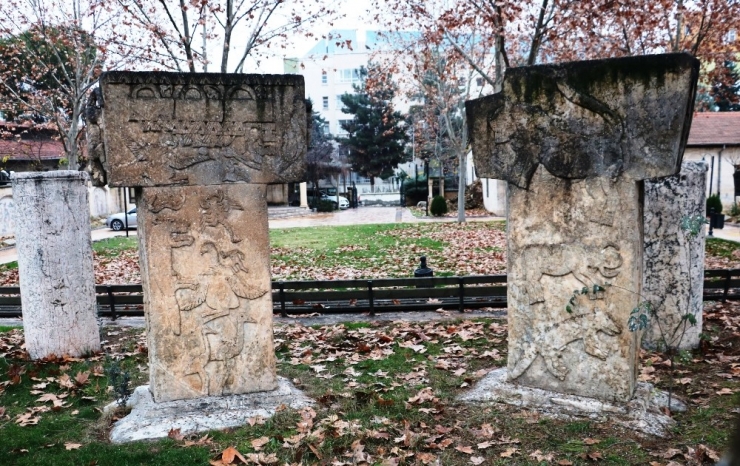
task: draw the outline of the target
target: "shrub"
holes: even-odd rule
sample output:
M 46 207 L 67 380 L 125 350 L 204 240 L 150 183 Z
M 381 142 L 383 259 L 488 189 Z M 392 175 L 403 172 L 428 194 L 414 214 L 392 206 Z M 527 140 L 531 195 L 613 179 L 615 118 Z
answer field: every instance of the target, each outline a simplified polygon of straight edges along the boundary
M 105 372 L 108 378 L 108 384 L 113 387 L 113 393 L 115 394 L 117 403 L 120 408 L 125 408 L 132 393 L 130 382 L 131 380 L 129 371 L 124 370 L 119 360 L 108 359 L 106 365 Z
M 739 205 L 735 202 L 734 202 L 731 207 L 730 211 L 730 215 L 734 217 L 736 217 L 740 216 L 740 205 Z
M 714 208 L 714 213 L 718 214 L 722 212 L 723 208 L 722 203 L 718 194 L 713 194 L 706 199 L 706 215 L 710 215 L 710 209 Z
M 448 210 L 446 201 L 444 197 L 438 195 L 433 198 L 430 208 L 430 213 L 435 216 L 441 216 L 447 213 Z
M 320 201 L 319 201 L 316 208 L 318 212 L 332 212 L 334 209 L 334 203 L 330 201 L 322 200 Z

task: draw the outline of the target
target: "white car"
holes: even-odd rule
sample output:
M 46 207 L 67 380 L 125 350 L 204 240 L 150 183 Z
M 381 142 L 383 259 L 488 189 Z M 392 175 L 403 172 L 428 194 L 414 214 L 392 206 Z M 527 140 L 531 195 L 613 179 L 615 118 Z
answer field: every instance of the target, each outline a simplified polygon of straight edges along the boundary
M 321 197 L 321 201 L 327 201 L 332 203 L 335 209 L 337 208 L 337 196 L 330 196 L 324 193 L 322 193 Z M 348 199 L 342 196 L 338 197 L 339 202 L 338 207 L 342 210 L 348 209 L 350 205 Z
M 123 212 L 111 215 L 106 219 L 106 226 L 115 231 L 121 231 L 125 229 L 127 220 L 128 224 L 128 228 L 137 228 L 137 208 L 135 207 L 127 212 L 126 217 Z

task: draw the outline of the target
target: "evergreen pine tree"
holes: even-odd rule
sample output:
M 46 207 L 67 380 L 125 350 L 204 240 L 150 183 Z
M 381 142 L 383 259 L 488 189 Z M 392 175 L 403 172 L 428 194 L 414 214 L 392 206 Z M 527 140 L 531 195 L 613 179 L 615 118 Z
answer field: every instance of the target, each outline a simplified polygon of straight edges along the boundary
M 345 113 L 353 115 L 353 119 L 341 126 L 349 135 L 339 140 L 348 150 L 348 160 L 354 171 L 371 179 L 371 186 L 374 192 L 374 177 L 387 178 L 394 175 L 395 166 L 407 159 L 404 148 L 407 136 L 403 123 L 404 119 L 400 112 L 394 110 L 392 102 L 395 95 L 395 90 L 388 77 L 381 74 L 379 70 L 372 67 L 368 70 L 361 70 L 362 84 L 354 87 L 356 94 L 344 94 L 341 98 Z

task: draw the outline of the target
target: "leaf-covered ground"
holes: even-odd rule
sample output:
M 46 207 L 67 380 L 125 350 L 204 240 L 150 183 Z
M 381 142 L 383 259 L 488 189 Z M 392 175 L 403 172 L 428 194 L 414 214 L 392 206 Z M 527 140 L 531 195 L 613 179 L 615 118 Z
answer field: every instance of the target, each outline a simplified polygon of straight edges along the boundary
M 395 224 L 281 229 L 270 231 L 271 243 L 272 275 L 274 280 L 318 280 L 399 277 L 412 276 L 419 263 L 419 257 L 423 255 L 428 258 L 428 264 L 438 276 L 500 274 L 506 272 L 506 254 L 505 223 L 494 221 L 463 224 L 449 223 Z M 96 284 L 140 283 L 137 238 L 113 238 L 94 243 Z M 719 239 L 707 239 L 705 268 L 740 268 L 740 244 Z M 12 286 L 18 283 L 17 264 L 0 265 L 0 286 Z
M 454 399 L 492 369 L 506 364 L 507 321 L 495 319 L 421 322 L 351 323 L 314 327 L 297 324 L 275 327 L 275 344 L 279 371 L 317 401 L 314 407 L 296 411 L 284 409 L 271 419 L 254 418 L 245 427 L 189 436 L 173 430 L 169 439 L 118 446 L 105 441 L 111 424 L 117 417 L 101 414 L 101 407 L 114 399 L 105 369 L 116 363 L 131 375 L 134 386 L 145 382 L 147 352 L 142 331 L 103 328 L 104 353 L 84 358 L 59 357 L 39 362 L 28 361 L 21 330 L 0 328 L 0 459 L 0 464 L 78 464 L 111 465 L 134 464 L 325 464 L 329 465 L 610 464 L 691 465 L 712 464 L 726 445 L 734 411 L 740 400 L 740 304 L 707 303 L 704 316 L 707 339 L 700 350 L 679 355 L 672 368 L 662 353 L 642 353 L 641 378 L 665 389 L 673 384 L 676 396 L 688 402 L 689 411 L 675 416 L 677 425 L 670 439 L 647 438 L 608 422 L 553 420 L 532 412 L 499 405 L 463 405 Z

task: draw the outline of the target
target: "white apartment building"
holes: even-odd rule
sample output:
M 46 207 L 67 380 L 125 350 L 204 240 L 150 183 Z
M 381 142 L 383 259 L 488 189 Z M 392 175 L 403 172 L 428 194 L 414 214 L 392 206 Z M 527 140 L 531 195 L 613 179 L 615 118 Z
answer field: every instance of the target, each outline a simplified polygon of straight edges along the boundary
M 304 76 L 307 96 L 312 100 L 315 110 L 329 123 L 325 131 L 336 136 L 346 134 L 340 123 L 353 117 L 341 111 L 342 107 L 341 96 L 346 93 L 354 93 L 354 85 L 360 85 L 360 69 L 367 66 L 374 52 L 397 53 L 379 31 L 361 30 L 331 30 L 326 39 L 322 39 L 301 58 L 289 58 L 284 60 L 284 72 L 290 74 L 300 74 Z M 488 210 L 499 215 L 505 214 L 505 183 L 491 179 L 482 179 L 485 205 Z M 393 179 L 383 180 L 376 178 L 375 189 L 377 198 L 398 199 L 398 181 Z M 370 200 L 370 181 L 353 173 L 346 179 L 335 180 L 334 183 L 342 188 L 343 183 L 350 185 L 354 180 L 364 200 Z M 397 167 L 411 175 L 424 172 L 424 162 L 418 158 L 410 162 L 401 164 Z M 412 103 L 403 96 L 397 96 L 394 102 L 396 109 L 404 113 L 408 111 Z M 468 156 L 466 178 L 468 185 L 477 179 L 472 162 L 472 157 Z M 481 78 L 476 78 L 475 91 L 482 91 L 485 84 Z
M 388 48 L 387 42 L 378 31 L 368 31 L 367 30 L 332 30 L 325 39 L 319 40 L 315 46 L 301 58 L 288 58 L 284 60 L 284 72 L 290 74 L 300 74 L 304 76 L 307 96 L 312 100 L 314 108 L 329 124 L 324 131 L 335 136 L 341 136 L 347 133 L 341 127 L 342 121 L 351 120 L 352 116 L 342 112 L 341 95 L 355 93 L 354 86 L 361 84 L 360 69 L 368 66 L 372 53 Z M 370 193 L 370 180 L 352 173 L 347 180 L 341 179 L 339 184 L 355 182 L 360 193 Z M 398 182 L 393 179 L 383 180 L 375 178 L 375 192 L 398 192 Z M 411 103 L 402 96 L 397 96 L 394 102 L 396 109 L 403 113 L 407 112 Z M 401 164 L 398 168 L 410 173 L 414 172 L 414 162 Z M 423 168 L 423 162 L 416 160 L 417 165 Z

